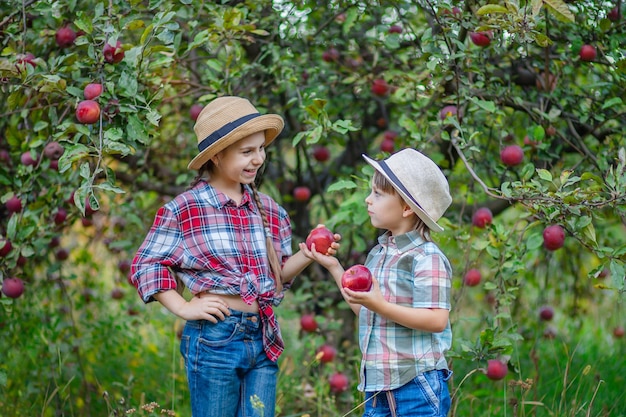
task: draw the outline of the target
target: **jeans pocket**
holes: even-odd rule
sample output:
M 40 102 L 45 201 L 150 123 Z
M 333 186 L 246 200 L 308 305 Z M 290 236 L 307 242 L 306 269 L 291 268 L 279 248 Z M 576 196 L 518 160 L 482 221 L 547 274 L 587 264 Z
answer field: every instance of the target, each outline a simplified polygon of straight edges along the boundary
M 202 330 L 199 336 L 198 342 L 202 347 L 202 345 L 215 348 L 216 347 L 223 347 L 230 343 L 236 336 L 240 326 L 240 323 L 229 320 L 213 323 L 207 322 L 202 326 Z

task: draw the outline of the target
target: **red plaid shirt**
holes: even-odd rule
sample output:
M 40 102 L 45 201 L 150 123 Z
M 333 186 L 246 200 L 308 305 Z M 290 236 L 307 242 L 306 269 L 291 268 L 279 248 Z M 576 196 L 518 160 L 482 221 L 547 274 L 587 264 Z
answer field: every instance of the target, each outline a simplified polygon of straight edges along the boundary
M 265 350 L 268 357 L 275 362 L 283 350 L 283 343 L 273 306 L 280 304 L 285 293 L 275 293 L 275 282 L 272 276 L 267 254 L 263 222 L 250 189 L 246 186 L 241 204 L 237 206 L 234 201 L 202 180 L 198 185 L 181 194 L 158 210 L 152 226 L 135 256 L 131 268 L 130 282 L 135 286 L 144 302 L 154 301 L 153 295 L 159 292 L 176 288 L 176 281 L 170 270 L 174 270 L 193 295 L 206 291 L 218 294 L 239 294 L 248 305 L 258 300 L 263 325 Z M 260 193 L 261 203 L 267 213 L 275 249 L 283 264 L 292 255 L 291 240 L 291 224 L 287 212 L 268 196 Z M 283 289 L 290 288 L 287 283 Z

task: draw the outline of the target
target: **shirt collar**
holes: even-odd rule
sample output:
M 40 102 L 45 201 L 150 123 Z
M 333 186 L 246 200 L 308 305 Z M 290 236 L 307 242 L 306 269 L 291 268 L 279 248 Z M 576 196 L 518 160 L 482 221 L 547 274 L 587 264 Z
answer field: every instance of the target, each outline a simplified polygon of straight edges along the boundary
M 199 198 L 207 201 L 211 205 L 217 209 L 221 209 L 230 203 L 234 206 L 234 202 L 229 197 L 212 186 L 204 180 L 202 180 L 193 188 L 198 194 Z M 252 204 L 253 199 L 251 190 L 248 185 L 244 185 L 244 191 L 242 201 L 240 207 L 247 206 L 252 211 L 256 213 L 257 211 L 256 204 Z
M 418 231 L 411 231 L 402 235 L 392 236 L 388 230 L 383 235 L 379 236 L 378 240 L 381 245 L 386 246 L 395 246 L 400 252 L 404 252 L 421 245 L 426 242 L 421 236 Z

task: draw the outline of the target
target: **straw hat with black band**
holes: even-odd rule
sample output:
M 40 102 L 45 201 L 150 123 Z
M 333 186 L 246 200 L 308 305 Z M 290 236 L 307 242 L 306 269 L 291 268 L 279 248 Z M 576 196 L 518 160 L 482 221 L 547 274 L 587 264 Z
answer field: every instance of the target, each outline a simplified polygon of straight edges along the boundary
M 205 106 L 198 116 L 194 128 L 198 142 L 198 154 L 188 165 L 188 169 L 198 169 L 219 152 L 237 141 L 257 132 L 265 132 L 265 146 L 269 145 L 280 133 L 284 126 L 284 120 L 277 114 L 260 114 L 256 108 L 245 98 L 230 96 L 224 96 L 216 99 Z
M 415 149 L 407 148 L 393 154 L 384 160 L 376 161 L 363 154 L 363 158 L 390 182 L 394 188 L 420 219 L 434 232 L 440 232 L 444 230 L 437 222 L 443 215 L 452 202 L 449 190 L 449 186 L 446 178 L 437 165 L 429 158 Z

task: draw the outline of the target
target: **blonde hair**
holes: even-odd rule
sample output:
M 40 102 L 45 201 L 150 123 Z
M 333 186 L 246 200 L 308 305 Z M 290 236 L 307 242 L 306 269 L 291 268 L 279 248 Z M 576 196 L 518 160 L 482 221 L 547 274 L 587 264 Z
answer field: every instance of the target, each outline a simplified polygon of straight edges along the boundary
M 372 186 L 381 191 L 388 194 L 395 195 L 402 203 L 407 204 L 405 201 L 396 190 L 388 179 L 378 171 L 375 171 L 372 178 Z M 432 241 L 430 234 L 430 230 L 428 226 L 421 220 L 417 214 L 414 214 L 415 217 L 414 230 L 418 232 L 422 238 L 426 241 Z

